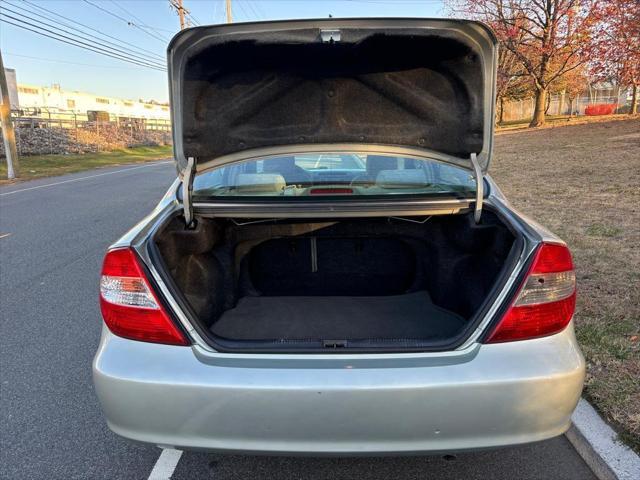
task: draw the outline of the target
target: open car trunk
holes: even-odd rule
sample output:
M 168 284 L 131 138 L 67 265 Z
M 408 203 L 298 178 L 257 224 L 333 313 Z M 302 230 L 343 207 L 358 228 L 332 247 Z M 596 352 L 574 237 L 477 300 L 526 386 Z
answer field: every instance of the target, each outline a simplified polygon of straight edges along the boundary
M 493 212 L 485 210 L 481 224 L 475 224 L 472 214 L 430 217 L 310 220 L 292 219 L 257 221 L 200 218 L 194 231 L 185 229 L 182 218 L 174 217 L 156 235 L 152 249 L 158 267 L 198 329 L 220 351 L 303 351 L 343 349 L 403 351 L 444 350 L 454 348 L 470 335 L 482 313 L 492 303 L 507 277 L 517 256 L 517 239 Z

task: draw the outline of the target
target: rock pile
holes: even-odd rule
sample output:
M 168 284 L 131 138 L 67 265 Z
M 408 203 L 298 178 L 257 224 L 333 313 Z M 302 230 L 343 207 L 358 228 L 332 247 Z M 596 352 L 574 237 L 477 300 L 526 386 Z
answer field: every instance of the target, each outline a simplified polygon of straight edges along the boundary
M 15 129 L 18 153 L 20 155 L 67 154 L 77 154 L 113 150 L 130 147 L 141 146 L 157 146 L 171 144 L 171 135 L 170 131 L 136 129 L 108 124 L 99 124 L 88 122 L 76 128 L 42 127 L 21 126 Z M 4 144 L 0 141 L 0 157 L 4 157 Z

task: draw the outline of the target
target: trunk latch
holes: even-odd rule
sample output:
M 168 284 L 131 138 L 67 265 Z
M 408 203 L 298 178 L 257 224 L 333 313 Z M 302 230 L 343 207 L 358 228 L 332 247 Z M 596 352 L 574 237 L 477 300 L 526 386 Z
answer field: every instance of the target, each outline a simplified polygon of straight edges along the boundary
M 339 29 L 321 29 L 320 32 L 321 39 L 323 43 L 329 43 L 340 42 L 341 38 L 341 33 Z
M 323 340 L 323 347 L 326 348 L 345 348 L 347 345 L 347 340 Z

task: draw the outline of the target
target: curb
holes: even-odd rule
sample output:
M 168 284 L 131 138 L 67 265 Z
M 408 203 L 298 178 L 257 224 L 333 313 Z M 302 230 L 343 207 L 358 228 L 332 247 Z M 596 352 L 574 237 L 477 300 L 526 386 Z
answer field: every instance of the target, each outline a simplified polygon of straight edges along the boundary
M 570 442 L 599 480 L 640 480 L 640 457 L 634 452 L 619 441 L 616 433 L 598 414 L 592 406 L 584 399 L 580 400 L 572 416 L 572 426 L 565 435 Z

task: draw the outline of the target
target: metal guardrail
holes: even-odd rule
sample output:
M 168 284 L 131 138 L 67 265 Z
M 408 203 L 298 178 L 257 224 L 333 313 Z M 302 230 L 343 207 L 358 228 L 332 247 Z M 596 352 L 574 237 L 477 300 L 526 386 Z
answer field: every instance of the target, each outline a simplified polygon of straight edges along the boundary
M 133 131 L 148 130 L 171 131 L 171 120 L 151 117 L 133 117 L 104 112 L 84 112 L 86 113 L 46 108 L 42 108 L 28 108 L 16 110 L 12 110 L 11 114 L 15 128 L 71 128 L 76 129 L 81 128 L 99 131 L 100 127 L 109 125 Z

